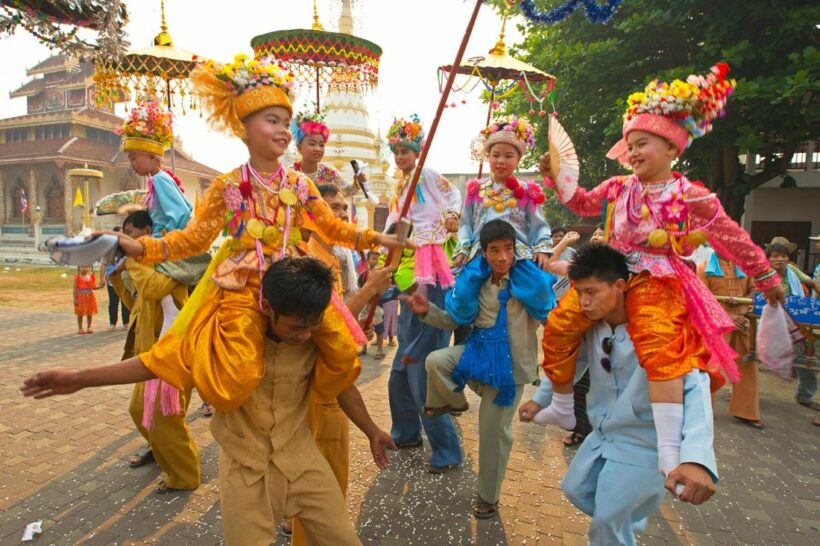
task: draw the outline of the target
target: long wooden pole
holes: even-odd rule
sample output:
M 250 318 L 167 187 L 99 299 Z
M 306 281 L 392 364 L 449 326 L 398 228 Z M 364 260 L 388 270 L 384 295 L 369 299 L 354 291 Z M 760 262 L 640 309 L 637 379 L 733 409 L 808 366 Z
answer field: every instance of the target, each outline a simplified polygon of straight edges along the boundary
M 485 125 L 485 127 L 489 125 L 492 113 L 494 100 L 495 98 L 494 89 L 497 84 L 494 82 L 490 82 L 493 86 L 490 97 Z M 484 158 L 482 149 L 482 154 L 479 162 L 479 166 L 477 178 L 480 179 L 482 178 L 483 170 L 483 164 Z
M 397 221 L 397 227 L 406 216 L 416 190 L 420 175 L 436 132 L 456 76 L 476 21 L 481 6 L 484 0 L 476 0 L 475 6 L 456 55 L 449 72 L 447 81 L 441 95 L 437 110 L 423 147 Z M 373 299 L 365 323 L 366 328 L 370 326 L 378 304 L 378 298 Z M 395 253 L 398 249 L 390 248 L 385 264 L 391 264 Z

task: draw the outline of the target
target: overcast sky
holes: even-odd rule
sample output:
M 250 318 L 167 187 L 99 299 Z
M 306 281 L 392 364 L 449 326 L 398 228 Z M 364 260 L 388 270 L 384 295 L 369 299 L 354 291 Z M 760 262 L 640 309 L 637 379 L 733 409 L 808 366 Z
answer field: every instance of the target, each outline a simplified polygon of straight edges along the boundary
M 437 66 L 452 63 L 474 4 L 463 0 L 417 0 L 411 3 L 388 0 L 354 0 L 355 34 L 379 44 L 382 48 L 378 90 L 368 98 L 371 128 L 385 134 L 393 117 L 418 113 L 428 130 L 440 96 L 436 74 Z M 312 22 L 312 2 L 308 0 L 271 0 L 267 1 L 233 0 L 227 4 L 188 0 L 166 0 L 167 24 L 176 46 L 216 60 L 230 60 L 236 52 L 252 53 L 249 39 L 258 34 L 290 28 L 309 28 Z M 427 163 L 442 172 L 464 172 L 474 170 L 469 154 L 469 144 L 485 121 L 487 105 L 480 101 L 479 87 L 469 95 L 455 94 L 450 101 L 459 104 L 455 109 L 446 109 Z M 49 56 L 51 51 L 21 29 L 14 36 L 0 40 L 0 57 L 3 61 L 3 76 L 0 80 L 0 118 L 25 114 L 25 98 L 11 100 L 8 93 L 27 81 L 26 69 Z M 231 169 L 246 159 L 246 149 L 241 142 L 210 130 L 197 113 L 177 118 L 176 131 L 194 158 L 219 170 Z M 160 26 L 160 0 L 135 0 L 128 3 L 129 17 L 127 29 L 133 48 L 150 45 Z M 501 21 L 495 12 L 483 5 L 464 58 L 487 53 L 497 39 Z M 327 30 L 336 30 L 340 2 L 336 0 L 319 0 L 320 19 Z M 521 39 L 513 20 L 507 27 L 507 43 L 512 44 Z M 229 7 L 239 11 L 227 12 Z

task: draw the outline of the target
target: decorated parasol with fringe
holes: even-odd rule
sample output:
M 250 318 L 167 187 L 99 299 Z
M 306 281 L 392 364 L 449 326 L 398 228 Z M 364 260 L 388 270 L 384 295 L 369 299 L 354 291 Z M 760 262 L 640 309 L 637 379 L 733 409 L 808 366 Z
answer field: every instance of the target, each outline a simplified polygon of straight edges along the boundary
M 518 88 L 522 90 L 526 98 L 532 104 L 529 115 L 547 115 L 543 103 L 547 100 L 554 112 L 554 101 L 555 77 L 539 69 L 508 54 L 504 38 L 509 9 L 504 12 L 499 39 L 486 55 L 472 57 L 456 67 L 456 73 L 468 76 L 467 80 L 454 87 L 453 91 L 469 92 L 480 86 L 489 93 L 489 102 L 485 126 L 489 124 L 493 111 L 499 107 L 498 101 L 509 96 Z M 439 85 L 441 86 L 444 74 L 451 72 L 452 64 L 438 68 Z M 483 159 L 479 156 L 479 169 L 478 176 L 480 179 L 483 169 Z M 457 103 L 450 103 L 448 107 L 455 107 Z M 536 112 L 534 103 L 538 103 L 539 108 Z

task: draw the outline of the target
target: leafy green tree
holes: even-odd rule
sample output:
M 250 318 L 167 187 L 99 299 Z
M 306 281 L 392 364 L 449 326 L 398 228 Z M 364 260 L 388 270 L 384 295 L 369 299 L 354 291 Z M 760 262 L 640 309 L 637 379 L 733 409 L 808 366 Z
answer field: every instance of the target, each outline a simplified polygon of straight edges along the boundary
M 739 84 L 728 105 L 727 117 L 716 122 L 712 133 L 694 142 L 675 167 L 694 179 L 700 179 L 718 194 L 728 213 L 736 219 L 742 215 L 745 195 L 775 176 L 784 176 L 793 153 L 804 141 L 819 139 L 820 116 L 818 75 L 820 71 L 820 4 L 812 1 L 728 0 L 679 0 L 675 2 L 657 2 L 653 0 L 626 0 L 608 25 L 591 24 L 578 12 L 554 26 L 523 24 L 525 39 L 511 54 L 557 76 L 557 108 L 560 121 L 571 135 L 582 162 L 582 185 L 591 186 L 623 169 L 604 155 L 619 138 L 626 97 L 656 77 L 666 81 L 693 73 L 704 74 L 718 61 L 728 61 Z M 748 174 L 738 157 L 746 152 L 762 156 L 762 169 Z M 510 113 L 527 114 L 531 107 L 518 93 L 504 106 Z M 546 149 L 546 123 L 540 123 L 537 154 Z M 539 3 L 541 9 L 550 9 L 564 0 Z

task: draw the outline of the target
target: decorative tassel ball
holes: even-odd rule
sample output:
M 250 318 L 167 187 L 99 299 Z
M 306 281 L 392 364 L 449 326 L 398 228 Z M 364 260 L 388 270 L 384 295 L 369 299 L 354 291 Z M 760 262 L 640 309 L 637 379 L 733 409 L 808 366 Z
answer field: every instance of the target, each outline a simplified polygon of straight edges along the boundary
M 518 203 L 517 199 L 513 198 L 511 198 L 507 200 L 507 206 L 511 208 L 512 208 L 516 207 Z
M 655 229 L 650 233 L 648 237 L 648 241 L 650 245 L 657 248 L 662 247 L 668 242 L 668 234 L 665 230 L 661 229 Z
M 484 209 L 485 208 L 490 208 L 493 204 L 491 201 L 487 200 L 483 202 Z
M 645 220 L 649 218 L 650 214 L 649 207 L 645 204 L 644 203 L 641 207 L 640 212 L 641 217 Z
M 701 230 L 697 230 L 689 233 L 686 238 L 687 243 L 691 245 L 696 247 L 704 244 L 707 240 L 707 236 L 705 232 Z

